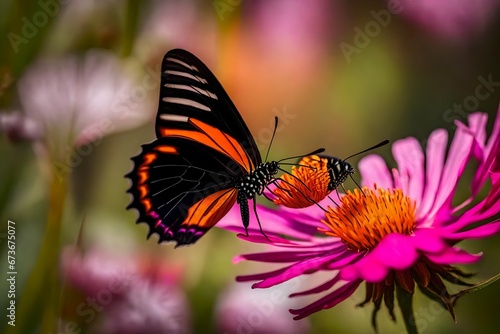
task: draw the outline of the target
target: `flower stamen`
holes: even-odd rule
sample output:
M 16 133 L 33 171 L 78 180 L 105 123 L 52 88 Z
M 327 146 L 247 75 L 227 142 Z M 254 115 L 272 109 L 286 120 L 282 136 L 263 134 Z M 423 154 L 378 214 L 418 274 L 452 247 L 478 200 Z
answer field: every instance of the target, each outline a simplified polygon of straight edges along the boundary
M 404 194 L 401 189 L 386 190 L 384 189 L 377 189 L 373 190 L 365 187 L 362 192 L 357 189 L 353 192 L 349 191 L 341 199 L 342 204 L 338 207 L 333 208 L 329 207 L 326 216 L 326 220 L 322 221 L 327 228 L 319 229 L 327 235 L 339 237 L 351 250 L 360 251 L 371 250 L 387 235 L 393 233 L 399 233 L 404 235 L 408 235 L 412 233 L 415 227 L 415 221 L 416 205 L 414 201 Z

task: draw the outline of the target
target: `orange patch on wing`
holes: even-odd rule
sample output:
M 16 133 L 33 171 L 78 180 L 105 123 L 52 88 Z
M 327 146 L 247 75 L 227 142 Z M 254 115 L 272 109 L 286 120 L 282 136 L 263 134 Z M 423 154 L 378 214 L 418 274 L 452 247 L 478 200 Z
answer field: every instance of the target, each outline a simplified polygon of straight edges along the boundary
M 178 154 L 177 148 L 173 146 L 163 145 L 155 148 L 155 150 L 163 153 L 174 154 Z
M 276 205 L 281 205 L 292 208 L 302 208 L 310 206 L 324 199 L 328 194 L 328 187 L 330 180 L 327 164 L 327 159 L 314 155 L 305 157 L 299 162 L 299 167 L 293 167 L 291 173 L 293 176 L 286 174 L 282 175 L 279 181 L 279 188 L 275 188 L 273 192 L 276 197 L 273 201 Z
M 215 150 L 229 157 L 234 160 L 249 172 L 256 167 L 246 153 L 242 146 L 233 138 L 229 135 L 214 127 L 198 120 L 194 119 L 190 119 L 190 122 L 202 131 L 185 130 L 168 128 L 170 129 L 162 129 L 161 132 L 162 136 L 166 137 L 171 136 L 184 138 L 198 142 Z
M 142 204 L 146 212 L 150 211 L 152 207 L 152 203 L 150 198 L 148 197 L 149 193 L 149 188 L 147 184 L 149 177 L 149 173 L 150 165 L 157 159 L 158 155 L 157 153 L 147 153 L 143 155 L 143 160 L 138 168 L 137 177 L 138 175 L 137 187 L 139 194 L 139 200 Z M 173 150 L 176 152 L 175 147 L 167 146 L 161 146 L 155 149 L 160 152 L 169 153 L 174 153 Z
M 225 189 L 227 190 L 222 190 L 208 196 L 192 205 L 188 210 L 188 214 L 182 224 L 184 226 L 190 226 L 194 225 L 208 229 L 215 225 L 218 221 L 224 217 L 234 204 L 236 201 L 237 189 Z

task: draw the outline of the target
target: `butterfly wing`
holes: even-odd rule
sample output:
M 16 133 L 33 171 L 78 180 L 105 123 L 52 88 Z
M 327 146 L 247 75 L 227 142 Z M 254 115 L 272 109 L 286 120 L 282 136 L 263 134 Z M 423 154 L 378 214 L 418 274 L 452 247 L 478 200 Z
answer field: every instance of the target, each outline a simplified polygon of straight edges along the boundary
M 176 49 L 168 52 L 164 57 L 162 66 L 159 108 L 156 120 L 156 134 L 158 139 L 154 142 L 143 146 L 143 152 L 134 158 L 134 169 L 127 175 L 132 181 L 132 187 L 127 191 L 133 195 L 133 200 L 129 207 L 139 210 L 139 222 L 146 222 L 150 228 L 150 234 L 158 233 L 161 241 L 176 240 L 178 245 L 193 243 L 221 219 L 229 210 L 235 202 L 238 191 L 235 187 L 235 181 L 252 172 L 262 161 L 253 137 L 231 100 L 211 71 L 196 57 L 184 50 Z
M 199 131 L 191 120 L 196 120 L 217 129 L 231 137 L 242 147 L 245 154 L 244 159 L 249 160 L 246 164 L 252 171 L 261 161 L 261 157 L 255 142 L 249 130 L 238 111 L 217 79 L 203 62 L 187 51 L 180 49 L 175 49 L 170 51 L 165 55 L 162 63 L 161 84 L 158 114 L 156 120 L 156 133 L 157 137 L 175 136 L 180 131 Z
M 132 180 L 132 184 L 128 192 L 133 195 L 133 200 L 128 208 L 134 208 L 138 210 L 139 214 L 138 222 L 146 222 L 149 227 L 149 236 L 156 232 L 159 236 L 159 242 L 174 240 L 179 245 L 193 243 L 202 236 L 224 216 L 235 203 L 237 191 L 234 187 L 234 179 L 244 172 L 244 167 L 234 162 L 229 153 L 216 147 L 211 148 L 198 141 L 185 138 L 165 137 L 142 146 L 143 150 L 140 154 L 132 159 L 134 163 L 134 169 L 126 176 Z

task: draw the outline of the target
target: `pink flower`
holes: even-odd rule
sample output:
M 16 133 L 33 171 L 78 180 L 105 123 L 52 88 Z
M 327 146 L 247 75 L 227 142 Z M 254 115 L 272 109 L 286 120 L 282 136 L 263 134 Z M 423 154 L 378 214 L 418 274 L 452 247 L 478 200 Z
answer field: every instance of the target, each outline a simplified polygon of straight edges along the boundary
M 308 333 L 310 329 L 310 323 L 305 319 L 299 322 L 294 321 L 289 317 L 288 309 L 296 304 L 294 301 L 287 298 L 290 289 L 297 286 L 297 282 L 289 282 L 265 291 L 261 290 L 252 290 L 248 284 L 234 284 L 228 287 L 219 298 L 216 308 L 217 326 L 219 333 L 246 333 L 261 334 L 284 333 L 295 334 Z
M 62 254 L 62 272 L 69 287 L 76 289 L 84 294 L 84 301 L 76 306 L 76 315 L 72 315 L 72 321 L 92 328 L 91 332 L 104 333 L 189 333 L 189 310 L 186 297 L 179 285 L 180 276 L 179 269 L 160 262 L 145 262 L 136 258 L 109 255 L 94 249 L 83 255 L 77 250 L 73 248 L 66 248 Z M 103 314 L 99 321 L 95 321 L 99 312 Z
M 480 32 L 484 29 L 489 21 L 493 18 L 500 3 L 498 0 L 478 0 L 474 1 L 464 0 L 443 0 L 439 1 L 427 0 L 421 0 L 417 1 L 411 0 L 398 0 L 399 4 L 396 8 L 400 9 L 402 14 L 419 24 L 433 33 L 437 33 L 444 37 L 459 40 L 467 39 Z M 393 0 L 388 1 L 393 3 Z
M 116 56 L 106 51 L 90 50 L 83 57 L 69 56 L 64 58 L 40 60 L 28 68 L 17 84 L 23 117 L 18 114 L 2 114 L 0 118 L 1 130 L 6 132 L 11 138 L 41 140 L 53 157 L 62 158 L 68 153 L 68 147 L 79 146 L 102 139 L 104 135 L 138 126 L 147 120 L 150 115 L 147 110 L 154 112 L 153 108 L 148 108 L 149 99 L 144 88 L 136 82 L 133 74 L 129 72 Z
M 486 238 L 500 232 L 500 220 L 494 220 L 500 209 L 500 108 L 489 140 L 486 131 L 487 115 L 482 113 L 470 114 L 467 125 L 457 121 L 457 130 L 447 154 L 448 133 L 442 129 L 435 130 L 427 141 L 425 154 L 416 138 L 407 138 L 393 143 L 393 152 L 398 168 L 389 169 L 383 159 L 375 154 L 360 160 L 359 169 L 362 176 L 363 192 L 356 190 L 338 198 L 334 193 L 329 194 L 340 206 L 336 206 L 326 198 L 319 205 L 329 208 L 324 212 L 316 206 L 296 210 L 285 208 L 274 210 L 259 208 L 259 216 L 271 241 L 259 234 L 258 229 L 251 229 L 250 237 L 240 236 L 248 241 L 273 245 L 276 251 L 241 255 L 235 258 L 236 263 L 242 260 L 286 264 L 275 271 L 237 277 L 238 282 L 255 281 L 252 288 L 270 288 L 294 278 L 329 270 L 332 276 L 320 285 L 304 291 L 293 293 L 291 297 L 324 293 L 318 300 L 302 308 L 290 310 L 297 320 L 321 310 L 333 307 L 353 294 L 362 283 L 366 282 L 366 298 L 362 305 L 371 301 L 375 303 L 375 315 L 383 300 L 393 318 L 395 289 L 399 296 L 405 294 L 412 297 L 416 285 L 428 295 L 439 299 L 454 318 L 454 301 L 443 281 L 461 285 L 470 285 L 461 279 L 469 276 L 454 266 L 473 263 L 480 259 L 481 254 L 471 254 L 455 245 L 462 240 Z M 473 158 L 477 163 L 470 195 L 461 205 L 455 205 L 455 194 L 465 168 Z M 233 211 L 218 226 L 243 233 L 243 229 L 231 223 Z M 486 198 L 477 198 L 478 190 L 491 182 Z

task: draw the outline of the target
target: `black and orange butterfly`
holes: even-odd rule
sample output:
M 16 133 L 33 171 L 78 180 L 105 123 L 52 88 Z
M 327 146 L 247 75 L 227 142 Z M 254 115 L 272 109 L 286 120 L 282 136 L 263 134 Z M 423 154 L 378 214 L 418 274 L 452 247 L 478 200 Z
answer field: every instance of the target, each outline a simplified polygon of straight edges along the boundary
M 127 176 L 133 182 L 128 192 L 134 196 L 129 208 L 136 208 L 140 214 L 136 223 L 145 222 L 149 225 L 148 237 L 157 232 L 160 241 L 177 241 L 177 246 L 194 243 L 227 214 L 235 202 L 239 203 L 244 227 L 248 228 L 250 218 L 248 201 L 252 200 L 256 211 L 256 196 L 262 194 L 269 183 L 273 182 L 280 167 L 277 161 L 263 162 L 254 139 L 239 113 L 220 83 L 203 62 L 186 50 L 174 49 L 165 54 L 162 65 L 160 97 L 155 129 L 157 139 L 151 143 L 143 145 L 141 154 L 133 158 L 134 168 Z

